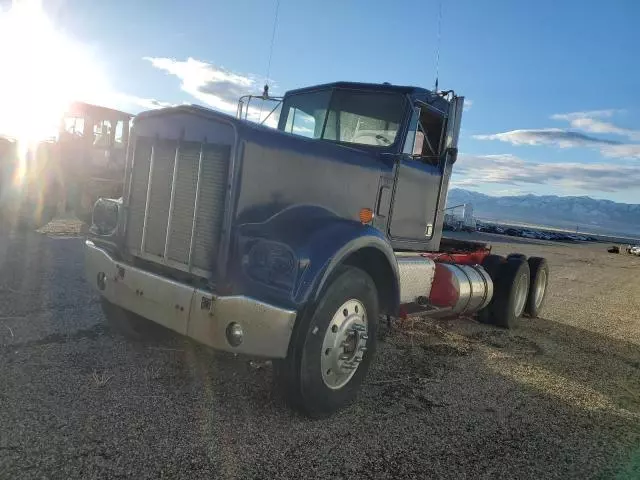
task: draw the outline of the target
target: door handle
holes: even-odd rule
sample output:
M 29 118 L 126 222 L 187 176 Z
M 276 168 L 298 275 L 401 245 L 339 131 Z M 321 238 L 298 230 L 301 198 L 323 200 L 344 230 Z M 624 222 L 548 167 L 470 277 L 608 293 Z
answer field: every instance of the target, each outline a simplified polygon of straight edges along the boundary
M 376 215 L 382 217 L 386 217 L 389 211 L 391 200 L 391 189 L 389 185 L 385 185 L 380 188 L 378 203 L 376 210 Z

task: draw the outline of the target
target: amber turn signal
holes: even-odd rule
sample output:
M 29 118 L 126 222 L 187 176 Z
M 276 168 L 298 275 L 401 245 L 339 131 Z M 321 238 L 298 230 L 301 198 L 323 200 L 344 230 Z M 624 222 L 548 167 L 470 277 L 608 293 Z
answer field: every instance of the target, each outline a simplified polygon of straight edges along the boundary
M 363 224 L 367 224 L 371 222 L 373 219 L 374 215 L 372 210 L 368 208 L 364 208 L 360 210 L 359 215 L 360 222 Z

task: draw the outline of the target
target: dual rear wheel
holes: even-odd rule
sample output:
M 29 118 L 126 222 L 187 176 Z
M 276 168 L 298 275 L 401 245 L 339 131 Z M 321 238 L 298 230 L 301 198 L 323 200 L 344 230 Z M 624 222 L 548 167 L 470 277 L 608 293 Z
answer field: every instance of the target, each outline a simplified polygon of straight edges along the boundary
M 512 254 L 505 258 L 497 255 L 490 255 L 483 261 L 483 266 L 491 278 L 494 284 L 494 294 L 490 304 L 478 313 L 478 318 L 481 322 L 495 325 L 506 328 L 510 328 L 514 326 L 517 319 L 524 315 L 533 318 L 538 317 L 546 299 L 549 275 L 549 269 L 546 259 L 538 257 L 527 257 L 521 254 Z

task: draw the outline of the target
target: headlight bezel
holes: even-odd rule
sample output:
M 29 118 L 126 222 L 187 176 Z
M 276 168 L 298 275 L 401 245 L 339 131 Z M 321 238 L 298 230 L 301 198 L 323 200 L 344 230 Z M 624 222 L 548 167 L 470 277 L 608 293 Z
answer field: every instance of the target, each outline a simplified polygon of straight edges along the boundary
M 90 231 L 96 235 L 108 237 L 114 236 L 118 231 L 120 220 L 120 212 L 122 208 L 122 198 L 116 199 L 104 198 L 100 197 L 94 204 L 92 211 L 92 223 Z
M 242 258 L 242 266 L 245 273 L 251 280 L 282 290 L 289 291 L 293 289 L 298 273 L 298 261 L 295 254 L 291 248 L 285 244 L 271 240 L 261 239 L 257 239 L 246 244 L 245 252 Z

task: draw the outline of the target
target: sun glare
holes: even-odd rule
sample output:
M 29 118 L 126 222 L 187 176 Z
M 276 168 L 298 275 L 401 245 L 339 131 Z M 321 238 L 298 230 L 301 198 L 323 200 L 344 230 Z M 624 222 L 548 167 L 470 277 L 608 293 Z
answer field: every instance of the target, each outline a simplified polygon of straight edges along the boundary
M 75 100 L 94 102 L 108 93 L 105 78 L 101 75 L 90 49 L 64 35 L 44 13 L 40 0 L 14 0 L 10 8 L 3 11 L 0 7 L 0 64 L 2 73 L 0 77 L 0 134 L 16 137 L 20 141 L 30 143 L 53 136 L 57 133 L 60 119 L 69 103 Z

